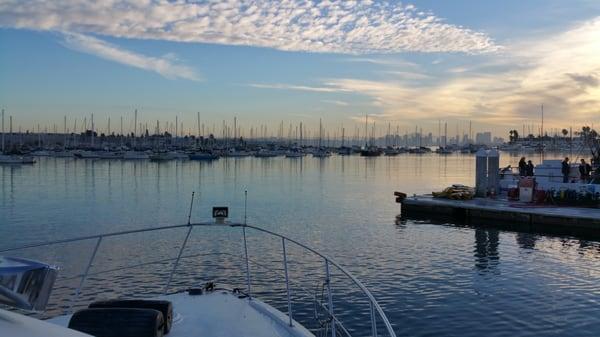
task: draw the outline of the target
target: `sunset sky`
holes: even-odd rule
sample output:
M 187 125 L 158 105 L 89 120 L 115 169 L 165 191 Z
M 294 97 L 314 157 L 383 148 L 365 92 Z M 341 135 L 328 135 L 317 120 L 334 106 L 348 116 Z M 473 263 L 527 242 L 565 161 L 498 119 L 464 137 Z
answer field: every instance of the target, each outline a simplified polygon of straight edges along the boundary
M 547 128 L 600 124 L 600 0 L 470 1 L 268 1 L 57 1 L 0 0 L 0 104 L 17 124 L 29 129 L 36 124 L 62 124 L 63 116 L 82 119 L 93 113 L 101 129 L 109 116 L 117 120 L 122 115 L 130 125 L 135 107 L 144 121 L 174 121 L 175 115 L 194 131 L 197 111 L 207 126 L 237 117 L 242 126 L 266 124 L 274 128 L 281 122 L 317 125 L 320 118 L 330 127 L 360 124 L 367 112 L 381 128 L 388 124 L 412 131 L 416 125 L 437 133 L 438 120 L 464 129 L 471 119 L 477 129 L 488 129 L 503 137 L 511 127 L 520 130 L 523 124 L 539 124 L 540 104 L 544 104 Z

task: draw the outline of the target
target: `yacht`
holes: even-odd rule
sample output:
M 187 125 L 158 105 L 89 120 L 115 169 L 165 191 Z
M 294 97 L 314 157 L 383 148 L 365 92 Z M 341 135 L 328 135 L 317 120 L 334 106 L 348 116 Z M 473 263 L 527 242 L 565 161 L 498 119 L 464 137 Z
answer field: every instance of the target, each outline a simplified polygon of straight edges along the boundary
M 262 158 L 278 157 L 279 153 L 273 150 L 268 150 L 262 149 L 258 151 L 257 151 L 255 155 L 255 157 Z
M 95 159 L 100 158 L 100 156 L 97 151 L 93 151 L 81 150 L 82 151 L 77 151 L 73 154 L 76 158 L 87 159 Z
M 286 152 L 285 155 L 286 158 L 300 158 L 305 156 L 305 155 L 300 148 L 292 148 Z
M 151 161 L 161 162 L 164 161 L 169 161 L 175 159 L 176 159 L 171 152 L 163 151 L 158 151 L 160 152 L 155 152 L 150 155 L 149 157 Z
M 12 155 L 8 155 L 0 154 L 0 164 L 18 165 L 23 164 L 23 161 L 21 157 Z
M 33 157 L 34 156 L 43 157 L 51 156 L 51 152 L 47 150 L 41 149 L 39 149 L 32 152 Z
M 219 159 L 219 155 L 215 154 L 211 152 L 196 152 L 189 155 L 189 157 L 190 160 L 214 160 Z
M 114 151 L 99 151 L 97 154 L 100 159 L 121 159 L 123 158 L 123 154 L 122 152 Z
M 564 193 L 567 191 L 574 191 L 579 194 L 593 194 L 600 193 L 600 177 L 596 178 L 595 174 L 592 176 L 596 179 L 590 179 L 590 181 L 582 181 L 579 172 L 579 163 L 571 163 L 569 173 L 568 180 L 565 184 L 562 172 L 562 160 L 543 160 L 543 162 L 535 166 L 533 179 L 535 180 L 535 190 L 549 192 Z M 501 192 L 506 192 L 511 189 L 519 188 L 521 178 L 519 174 L 518 168 L 508 167 L 500 169 L 499 176 L 499 187 Z M 595 172 L 600 169 L 596 168 Z
M 435 152 L 439 154 L 452 154 L 453 152 L 453 150 L 448 147 L 439 147 Z
M 329 157 L 331 156 L 331 152 L 323 148 L 319 148 L 313 153 L 313 157 L 318 158 L 324 158 Z
M 35 158 L 34 157 L 30 155 L 26 155 L 26 156 L 21 157 L 21 162 L 24 164 L 35 164 L 36 162 Z
M 18 310 L 0 309 L 0 331 L 3 336 L 20 337 L 114 337 L 118 336 L 185 337 L 218 336 L 226 337 L 249 336 L 257 337 L 268 336 L 297 337 L 370 335 L 375 336 L 396 336 L 391 324 L 375 297 L 356 277 L 328 256 L 300 242 L 269 230 L 243 223 L 230 223 L 225 221 L 228 211 L 227 207 L 215 207 L 213 211 L 214 222 L 191 223 L 109 233 L 19 246 L 0 250 L 0 303 Z M 128 240 L 147 234 L 146 243 L 157 237 L 171 237 L 177 233 L 181 234 L 179 243 L 174 243 L 173 256 L 166 256 L 158 260 L 141 260 L 127 255 L 108 261 L 99 260 L 107 250 L 123 249 Z M 204 269 L 180 270 L 183 259 L 200 258 L 185 249 L 198 248 L 204 252 L 212 251 L 213 261 L 218 262 L 219 253 L 233 261 L 215 264 L 216 272 L 231 278 L 226 282 L 237 286 L 232 290 L 214 282 L 198 283 Z M 61 264 L 55 265 L 26 259 L 19 255 L 36 250 L 51 252 L 70 244 L 84 260 L 73 257 L 80 271 L 71 268 L 66 259 L 57 259 Z M 296 267 L 307 258 L 321 268 L 317 275 L 319 286 L 313 290 L 294 278 L 298 273 L 288 271 L 288 266 Z M 139 290 L 130 292 L 126 297 L 114 298 L 118 291 L 117 279 L 112 279 L 115 271 L 123 272 Z M 191 235 L 203 236 L 209 233 L 204 231 L 214 231 L 218 235 L 223 235 L 226 241 L 209 247 L 190 247 L 203 243 L 196 237 L 190 239 Z M 160 280 L 155 276 L 152 266 L 160 266 L 164 269 L 165 281 L 156 295 L 150 291 Z M 262 241 L 277 243 L 271 252 L 256 248 Z M 71 299 L 49 299 L 54 289 Z M 348 323 L 360 323 L 365 331 L 347 329 Z M 63 308 L 56 314 L 43 313 L 46 307 Z M 85 286 L 90 280 L 104 282 L 101 286 Z M 278 278 L 257 271 L 260 267 L 266 268 Z M 312 303 L 308 308 L 299 302 L 303 296 Z M 336 291 L 334 297 L 332 289 L 343 285 L 348 291 Z M 228 246 L 239 252 L 233 255 L 226 250 Z M 80 251 L 88 242 L 89 252 Z M 351 308 L 357 314 L 345 315 Z M 36 318 L 45 315 L 50 317 L 44 320 Z M 231 269 L 240 269 L 234 273 L 227 273 Z M 179 275 L 186 275 L 190 277 L 179 279 Z M 66 276 L 58 277 L 62 270 Z M 270 266 L 268 262 L 278 262 Z
M 353 149 L 351 147 L 343 146 L 339 148 L 337 152 L 340 155 L 344 155 L 342 156 L 348 155 L 352 155 L 353 153 Z
M 226 157 L 247 157 L 252 155 L 252 152 L 243 150 L 232 149 L 226 150 L 228 151 L 223 152 L 223 156 Z
M 146 160 L 150 158 L 148 154 L 145 152 L 141 151 L 137 151 L 131 150 L 133 151 L 127 151 L 123 153 L 123 159 L 128 160 Z
M 381 149 L 378 148 L 374 146 L 367 146 L 361 150 L 360 155 L 364 157 L 373 157 L 380 156 L 382 153 Z
M 385 156 L 396 156 L 400 154 L 401 152 L 402 151 L 398 148 L 392 147 L 388 147 L 383 150 Z
M 71 151 L 65 150 L 61 150 L 59 151 L 55 151 L 51 153 L 52 158 L 53 157 L 66 158 L 72 158 L 74 157 L 74 153 Z
M 169 151 L 168 153 L 171 158 L 179 160 L 187 160 L 189 159 L 189 155 L 185 153 L 177 151 Z

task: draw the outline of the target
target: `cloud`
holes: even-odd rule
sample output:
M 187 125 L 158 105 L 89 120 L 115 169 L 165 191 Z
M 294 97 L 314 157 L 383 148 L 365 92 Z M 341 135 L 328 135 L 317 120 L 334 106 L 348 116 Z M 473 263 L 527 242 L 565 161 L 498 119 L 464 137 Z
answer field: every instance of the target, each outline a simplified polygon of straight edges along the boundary
M 130 66 L 146 70 L 155 72 L 167 78 L 172 79 L 178 78 L 198 81 L 200 78 L 192 68 L 182 65 L 174 63 L 177 60 L 173 54 L 168 54 L 161 58 L 147 56 L 123 49 L 117 46 L 91 36 L 75 33 L 64 33 L 65 38 L 63 44 L 67 47 L 82 52 L 87 53 L 109 60 Z
M 345 89 L 328 86 L 318 86 L 320 87 L 314 86 L 297 85 L 287 84 L 272 84 L 256 83 L 252 83 L 247 85 L 254 88 L 267 89 L 290 90 L 306 91 L 313 92 L 322 92 L 327 93 L 336 92 L 349 91 Z
M 498 51 L 500 47 L 486 34 L 448 23 L 435 15 L 416 10 L 414 6 L 384 1 L 324 1 L 318 2 L 299 0 L 231 0 L 198 2 L 153 0 L 136 1 L 130 0 L 81 1 L 75 0 L 7 0 L 0 3 L 0 27 L 93 34 L 115 37 L 264 47 L 287 51 L 322 52 L 356 54 L 414 52 L 448 52 L 485 53 Z
M 562 33 L 535 40 L 522 40 L 507 46 L 501 55 L 489 55 L 467 66 L 459 67 L 451 65 L 441 71 L 443 76 L 437 76 L 433 73 L 405 72 L 404 77 L 391 66 L 386 78 L 332 78 L 324 80 L 316 88 L 322 87 L 327 88 L 326 92 L 340 92 L 356 95 L 365 99 L 388 120 L 401 120 L 408 124 L 415 123 L 437 125 L 437 120 L 468 120 L 500 126 L 516 127 L 522 124 L 539 123 L 541 103 L 545 106 L 545 123 L 550 127 L 563 127 L 570 125 L 598 123 L 600 116 L 600 65 L 598 58 L 600 51 L 600 16 L 573 27 Z M 296 85 L 288 84 L 283 86 L 292 90 Z
M 339 106 L 348 106 L 349 104 L 348 102 L 337 100 L 322 100 L 322 102 Z
M 598 77 L 592 74 L 586 75 L 570 73 L 565 74 L 572 79 L 574 81 L 584 87 L 596 87 L 600 84 Z

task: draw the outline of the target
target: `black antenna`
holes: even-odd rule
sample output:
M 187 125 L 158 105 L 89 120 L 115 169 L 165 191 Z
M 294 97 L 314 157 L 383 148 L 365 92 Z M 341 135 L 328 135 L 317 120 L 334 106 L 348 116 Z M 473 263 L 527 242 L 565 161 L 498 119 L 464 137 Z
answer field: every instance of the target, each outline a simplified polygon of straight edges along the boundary
M 248 193 L 246 189 L 245 191 L 244 208 L 244 225 L 248 224 L 247 223 L 247 197 Z
M 192 193 L 190 205 L 188 217 L 188 223 L 186 224 L 190 225 L 191 223 L 191 218 L 193 205 L 194 197 L 195 192 L 193 191 Z

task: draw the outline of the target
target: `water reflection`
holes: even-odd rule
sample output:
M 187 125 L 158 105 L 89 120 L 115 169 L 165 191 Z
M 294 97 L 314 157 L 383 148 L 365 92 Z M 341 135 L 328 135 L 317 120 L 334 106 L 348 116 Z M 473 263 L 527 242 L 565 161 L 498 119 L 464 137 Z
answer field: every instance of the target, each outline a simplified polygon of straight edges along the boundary
M 534 234 L 530 233 L 519 232 L 517 233 L 516 234 L 516 241 L 519 246 L 520 247 L 527 250 L 531 250 L 535 248 L 536 241 L 538 240 L 538 236 Z
M 514 232 L 485 227 L 475 229 L 399 219 L 392 223 L 399 211 L 392 192 L 426 193 L 454 183 L 472 185 L 473 157 L 462 155 L 441 156 L 433 154 L 373 158 L 333 156 L 329 158 L 225 158 L 211 162 L 182 161 L 157 164 L 145 161 L 96 161 L 42 157 L 36 165 L 17 167 L 0 166 L 0 248 L 36 241 L 186 222 L 191 192 L 197 192 L 192 221 L 210 219 L 210 206 L 230 205 L 233 221 L 243 217 L 244 191 L 248 189 L 248 219 L 253 224 L 282 233 L 313 246 L 336 259 L 354 273 L 374 292 L 400 335 L 414 336 L 433 335 L 496 336 L 529 334 L 539 336 L 571 335 L 586 336 L 600 330 L 600 244 L 590 241 Z M 244 278 L 239 273 L 239 235 L 214 236 L 197 232 L 190 243 L 190 254 L 206 254 L 184 260 L 173 286 L 184 287 L 190 283 L 214 280 L 232 287 L 244 287 Z M 138 262 L 143 258 L 173 256 L 180 234 L 141 240 L 107 243 L 97 268 L 114 266 L 118 258 L 131 255 Z M 120 294 L 163 288 L 165 266 L 135 272 L 136 279 L 126 274 L 113 276 Z M 312 289 L 323 283 L 314 274 L 323 272 L 322 260 L 302 263 L 289 257 L 295 265 L 290 271 L 302 286 Z M 35 257 L 61 261 L 71 257 L 75 267 L 85 263 L 90 246 L 39 252 Z M 349 295 L 346 306 L 340 306 L 340 315 L 360 322 L 354 327 L 368 336 L 368 306 L 357 308 L 355 298 Z M 254 241 L 251 254 L 261 263 L 269 262 L 281 269 L 280 242 L 272 245 Z M 111 286 L 104 278 L 91 278 L 87 289 L 97 296 Z M 278 282 L 277 275 L 263 274 L 253 266 L 255 280 L 264 275 L 267 281 L 256 289 L 267 289 Z M 353 292 L 346 283 L 336 283 L 335 293 L 339 296 Z M 515 164 L 519 157 L 503 156 L 501 165 Z M 65 287 L 55 300 L 72 295 L 71 288 Z M 214 257 L 213 253 L 226 249 L 231 256 Z M 65 269 L 64 277 L 80 272 L 74 267 Z M 312 306 L 308 305 L 298 317 L 309 317 Z M 269 302 L 284 304 L 279 297 L 268 297 Z M 235 270 L 222 271 L 225 265 Z
M 475 262 L 475 267 L 482 272 L 494 272 L 500 261 L 500 257 L 498 252 L 498 248 L 500 243 L 499 238 L 499 231 L 492 229 L 483 229 L 477 228 L 474 230 L 475 242 L 475 248 L 474 252 Z

